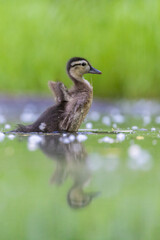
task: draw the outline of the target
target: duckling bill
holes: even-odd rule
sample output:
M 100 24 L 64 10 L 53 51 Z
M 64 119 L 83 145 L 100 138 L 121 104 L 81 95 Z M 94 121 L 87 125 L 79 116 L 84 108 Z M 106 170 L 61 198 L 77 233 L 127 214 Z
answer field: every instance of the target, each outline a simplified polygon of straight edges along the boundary
M 56 103 L 55 105 L 50 107 L 44 112 L 40 116 L 33 124 L 25 126 L 20 124 L 16 130 L 18 132 L 27 132 L 25 133 L 34 132 L 40 132 L 49 133 L 55 131 L 64 131 L 73 132 L 78 131 L 80 126 L 87 114 L 91 106 L 93 97 L 93 89 L 89 82 L 85 79 L 84 79 L 83 75 L 88 73 L 95 74 L 101 74 L 101 72 L 91 66 L 91 65 L 86 59 L 78 57 L 74 57 L 69 60 L 67 64 L 67 68 L 66 68 L 68 75 L 73 82 L 74 86 L 70 89 L 67 89 L 63 83 L 57 82 L 49 81 L 48 85 L 55 97 Z

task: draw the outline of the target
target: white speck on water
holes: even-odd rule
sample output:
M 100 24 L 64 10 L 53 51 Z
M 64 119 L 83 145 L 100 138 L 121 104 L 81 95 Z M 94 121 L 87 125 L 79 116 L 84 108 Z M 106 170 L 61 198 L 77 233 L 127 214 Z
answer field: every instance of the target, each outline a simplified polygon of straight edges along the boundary
M 150 170 L 150 169 L 152 166 L 151 156 L 149 152 L 148 151 L 143 149 L 138 145 L 134 144 L 135 145 L 130 146 L 128 150 L 129 159 L 128 162 L 128 167 L 133 170 L 143 170 L 145 171 Z
M 88 122 L 86 125 L 87 130 L 88 129 L 92 129 L 93 125 L 91 122 Z
M 111 144 L 115 142 L 115 140 L 114 139 L 107 136 L 106 136 L 103 138 L 98 140 L 99 143 L 105 142 L 106 143 L 110 143 Z
M 88 137 L 87 136 L 83 134 L 79 134 L 77 137 L 78 142 L 82 142 L 87 140 Z
M 10 129 L 11 128 L 10 124 L 5 124 L 5 128 L 4 126 L 5 129 Z
M 124 141 L 126 136 L 124 133 L 118 133 L 116 136 L 117 141 L 120 142 Z
M 102 123 L 108 126 L 110 126 L 111 125 L 111 121 L 110 117 L 106 116 L 105 115 L 102 119 Z
M 72 141 L 67 137 L 61 137 L 60 136 L 59 141 L 65 144 L 68 144 Z
M 5 134 L 1 132 L 0 133 L 0 141 L 1 143 L 4 139 L 5 137 Z
M 68 135 L 70 136 L 68 137 L 70 141 L 71 142 L 75 141 L 75 135 L 71 134 L 72 135 Z
M 2 115 L 0 113 L 0 124 L 4 124 L 6 122 L 6 118 Z
M 119 114 L 116 114 L 112 116 L 113 122 L 121 124 L 125 122 L 125 117 L 123 115 Z
M 69 135 L 69 136 L 65 133 L 61 135 L 63 136 L 59 138 L 59 141 L 65 144 L 68 144 L 75 141 L 76 137 L 72 134 Z
M 15 135 L 11 134 L 9 134 L 8 137 L 8 139 L 13 140 L 15 137 Z
M 88 129 L 92 129 L 93 125 L 93 124 L 89 122 L 90 123 L 86 123 L 86 128 Z
M 37 135 L 31 135 L 33 136 L 29 136 L 28 141 L 34 143 L 38 143 L 42 142 L 42 137 Z
M 136 126 L 132 126 L 132 130 L 137 130 L 139 128 Z
M 29 135 L 28 142 L 28 148 L 30 151 L 34 151 L 37 150 L 39 143 L 42 143 L 43 141 L 43 140 L 42 136 L 34 135 L 30 136 Z
M 154 128 L 151 128 L 151 131 L 156 131 L 156 128 L 152 127 Z
M 94 111 L 92 111 L 89 116 L 89 119 L 93 121 L 98 121 L 100 118 L 100 114 L 98 112 Z
M 158 124 L 160 124 L 160 116 L 158 116 L 155 118 L 155 122 Z
M 47 124 L 43 122 L 39 125 L 39 129 L 43 131 L 45 129 L 46 125 Z
M 144 125 L 148 125 L 151 121 L 151 117 L 148 115 L 147 115 L 143 117 L 143 121 Z

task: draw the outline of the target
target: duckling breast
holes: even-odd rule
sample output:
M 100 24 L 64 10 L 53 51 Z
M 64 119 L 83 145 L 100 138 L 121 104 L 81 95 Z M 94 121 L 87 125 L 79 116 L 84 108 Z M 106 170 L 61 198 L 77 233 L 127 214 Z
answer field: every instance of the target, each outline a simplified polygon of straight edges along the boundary
M 93 98 L 93 92 L 91 92 L 89 93 L 81 94 L 77 100 L 75 104 L 75 108 L 74 106 L 73 111 L 71 114 L 73 114 L 73 116 L 69 126 L 68 131 L 78 131 L 78 130 L 80 126 L 84 120 L 91 106 Z

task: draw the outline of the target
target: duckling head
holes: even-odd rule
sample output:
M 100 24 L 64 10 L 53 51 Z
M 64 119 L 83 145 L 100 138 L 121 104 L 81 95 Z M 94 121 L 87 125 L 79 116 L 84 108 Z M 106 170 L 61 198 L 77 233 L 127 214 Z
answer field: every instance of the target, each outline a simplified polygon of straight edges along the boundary
M 70 78 L 73 80 L 83 81 L 83 75 L 88 73 L 95 74 L 101 74 L 101 72 L 93 67 L 91 65 L 86 59 L 78 57 L 74 57 L 70 59 L 67 64 L 67 72 Z

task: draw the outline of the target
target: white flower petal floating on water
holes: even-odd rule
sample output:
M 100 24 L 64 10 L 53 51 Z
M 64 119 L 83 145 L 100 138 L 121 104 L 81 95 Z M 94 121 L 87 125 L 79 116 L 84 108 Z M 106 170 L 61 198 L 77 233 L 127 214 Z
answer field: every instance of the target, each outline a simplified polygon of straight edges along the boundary
M 129 159 L 128 163 L 128 167 L 133 170 L 146 170 L 144 171 L 150 170 L 150 169 L 152 166 L 152 161 L 150 153 L 146 150 L 143 150 L 139 145 L 133 144 L 135 145 L 131 145 L 128 150 Z
M 138 130 L 138 127 L 136 126 L 132 126 L 132 130 Z
M 31 135 L 33 136 L 29 136 L 28 141 L 28 148 L 30 151 L 34 151 L 37 150 L 39 143 L 42 143 L 43 141 L 43 137 L 41 136 L 35 135 Z
M 69 138 L 67 137 L 61 137 L 60 136 L 59 141 L 65 144 L 69 144 L 71 142 Z
M 116 136 L 117 141 L 121 142 L 125 140 L 126 135 L 123 133 L 118 133 Z
M 75 141 L 76 138 L 75 137 L 73 134 L 68 135 L 65 133 L 63 134 L 62 135 L 59 139 L 59 141 L 65 144 L 68 144 Z
M 6 122 L 6 118 L 2 115 L 0 113 L 0 124 L 4 124 Z
M 0 141 L 1 143 L 4 139 L 5 137 L 5 134 L 1 132 L 0 133 Z
M 111 121 L 110 117 L 106 116 L 105 115 L 102 119 L 102 123 L 108 126 L 110 126 L 111 125 Z
M 107 136 L 106 136 L 103 138 L 98 140 L 99 143 L 105 142 L 106 143 L 110 143 L 111 144 L 115 142 L 115 140 L 114 139 Z
M 43 139 L 42 136 L 34 135 L 30 136 L 29 135 L 28 141 L 34 143 L 38 143 L 42 142 Z
M 93 124 L 89 122 L 87 123 L 86 124 L 86 128 L 88 129 L 92 129 L 93 125 Z
M 78 142 L 81 142 L 86 141 L 88 137 L 87 136 L 83 134 L 80 134 L 76 137 Z
M 71 134 L 72 135 L 68 135 L 70 136 L 68 137 L 70 141 L 71 142 L 75 141 L 76 138 L 75 135 Z
M 15 135 L 11 134 L 10 133 L 7 137 L 9 138 L 7 139 L 13 140 L 15 137 Z
M 5 129 L 10 129 L 11 128 L 10 124 L 5 124 Z

